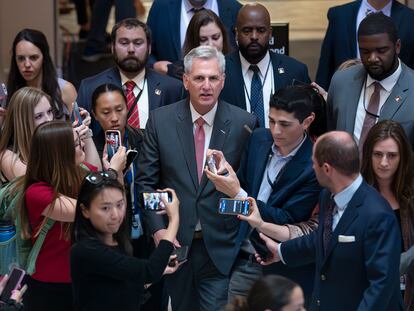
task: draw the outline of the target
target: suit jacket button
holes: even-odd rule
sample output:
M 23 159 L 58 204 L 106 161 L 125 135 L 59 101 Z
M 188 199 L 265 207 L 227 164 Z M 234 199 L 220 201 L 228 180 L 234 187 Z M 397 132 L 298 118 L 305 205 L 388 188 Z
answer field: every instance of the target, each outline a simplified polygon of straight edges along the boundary
M 326 280 L 326 277 L 323 273 L 321 276 L 321 280 L 324 281 Z
M 316 303 L 319 308 L 320 304 L 320 300 L 318 300 L 320 299 L 316 300 Z

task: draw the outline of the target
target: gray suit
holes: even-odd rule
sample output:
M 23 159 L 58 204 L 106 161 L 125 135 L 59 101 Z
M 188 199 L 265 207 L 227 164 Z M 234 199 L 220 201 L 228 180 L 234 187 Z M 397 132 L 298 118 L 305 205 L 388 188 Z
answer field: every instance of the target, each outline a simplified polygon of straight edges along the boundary
M 151 111 L 146 128 L 144 142 L 140 155 L 136 182 L 138 188 L 142 191 L 152 191 L 159 188 L 169 187 L 175 190 L 180 201 L 180 226 L 177 238 L 181 245 L 191 246 L 189 261 L 175 273 L 167 278 L 170 293 L 174 310 L 207 310 L 202 306 L 194 305 L 195 297 L 189 297 L 185 283 L 191 280 L 191 275 L 198 273 L 194 267 L 194 261 L 209 260 L 210 270 L 216 270 L 213 274 L 219 274 L 226 278 L 230 272 L 238 251 L 236 244 L 237 237 L 239 230 L 239 222 L 235 216 L 223 215 L 218 214 L 219 199 L 225 195 L 216 190 L 214 185 L 203 174 L 200 185 L 198 182 L 193 133 L 193 126 L 188 99 Z M 253 129 L 256 125 L 256 118 L 247 112 L 223 101 L 219 101 L 210 142 L 210 148 L 222 151 L 226 159 L 233 168 L 237 170 L 243 150 L 249 137 L 249 132 L 244 128 L 244 124 Z M 145 221 L 152 233 L 165 227 L 165 219 L 151 212 L 145 212 Z M 198 244 L 193 239 L 196 223 L 199 218 L 201 224 L 205 254 L 199 254 L 193 251 Z M 206 289 L 195 280 L 198 292 L 202 296 L 202 291 Z M 210 297 L 214 307 L 212 311 L 216 309 L 214 297 Z M 199 303 L 203 304 L 201 296 Z
M 331 130 L 343 130 L 353 135 L 358 104 L 362 88 L 366 78 L 366 72 L 363 65 L 356 65 L 347 69 L 336 72 L 332 79 L 328 94 L 327 108 L 328 114 L 328 128 Z M 414 144 L 414 71 L 401 62 L 402 70 L 399 78 L 390 95 L 383 106 L 380 114 L 379 121 L 387 119 L 396 121 L 402 125 L 413 147 Z

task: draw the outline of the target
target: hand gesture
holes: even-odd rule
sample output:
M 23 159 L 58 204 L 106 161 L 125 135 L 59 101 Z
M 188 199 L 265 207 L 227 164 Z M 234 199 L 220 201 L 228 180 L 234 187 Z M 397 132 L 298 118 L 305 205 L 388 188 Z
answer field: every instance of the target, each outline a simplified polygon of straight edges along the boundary
M 255 255 L 257 262 L 261 264 L 262 265 L 269 265 L 273 263 L 278 262 L 281 260 L 278 252 L 278 247 L 280 243 L 278 243 L 273 240 L 262 233 L 260 233 L 260 238 L 265 242 L 266 246 L 269 250 L 271 252 L 272 256 L 265 261 L 261 258 L 259 254 L 257 252 Z
M 250 202 L 249 215 L 247 216 L 242 215 L 238 215 L 239 220 L 247 221 L 253 229 L 254 228 L 259 228 L 259 230 L 263 223 L 263 219 L 261 217 L 258 207 L 254 198 L 249 197 L 246 199 Z

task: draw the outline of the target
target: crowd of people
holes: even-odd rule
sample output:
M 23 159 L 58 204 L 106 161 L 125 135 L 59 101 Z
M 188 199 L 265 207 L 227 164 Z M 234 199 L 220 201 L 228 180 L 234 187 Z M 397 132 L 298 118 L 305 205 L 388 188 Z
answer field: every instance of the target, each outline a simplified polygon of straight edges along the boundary
M 57 76 L 43 32 L 28 28 L 19 32 L 13 41 L 6 105 L 0 108 L 0 251 L 2 279 L 0 283 L 0 310 L 83 310 L 220 311 L 385 310 L 414 310 L 414 110 L 413 32 L 405 30 L 414 11 L 396 1 L 359 0 L 328 10 L 329 26 L 323 43 L 316 81 L 311 82 L 306 65 L 296 59 L 268 50 L 272 32 L 269 11 L 260 3 L 241 4 L 234 0 L 154 0 L 146 23 L 130 17 L 116 22 L 109 37 L 114 66 L 83 80 L 77 91 L 71 83 Z M 223 199 L 247 201 L 248 214 L 226 213 Z M 104 43 L 96 51 L 87 46 L 84 56 L 91 62 L 104 50 Z M 26 276 L 11 288 L 16 264 L 26 271 Z M 92 18 L 89 41 L 101 30 L 92 27 L 108 17 Z M 113 3 L 94 0 L 93 12 Z M 150 204 L 144 199 L 157 197 L 161 204 Z

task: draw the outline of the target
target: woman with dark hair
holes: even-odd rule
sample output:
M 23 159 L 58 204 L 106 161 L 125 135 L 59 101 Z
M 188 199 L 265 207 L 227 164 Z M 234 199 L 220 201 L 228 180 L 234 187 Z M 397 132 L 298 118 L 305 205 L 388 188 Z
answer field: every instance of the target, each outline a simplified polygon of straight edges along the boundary
M 233 302 L 226 307 L 226 311 L 304 311 L 304 298 L 302 290 L 299 285 L 292 281 L 281 276 L 269 275 L 256 281 L 255 283 L 249 291 L 246 298 L 242 297 L 235 298 Z
M 58 77 L 49 52 L 49 46 L 46 37 L 42 32 L 32 29 L 22 29 L 16 36 L 13 42 L 12 49 L 12 55 L 7 85 L 8 95 L 10 99 L 16 91 L 25 86 L 29 86 L 41 89 L 50 96 L 55 119 L 61 119 L 69 116 L 69 113 L 72 109 L 72 104 L 75 100 L 77 95 L 76 90 L 71 83 Z
M 222 52 L 225 55 L 230 52 L 231 48 L 225 26 L 218 16 L 212 11 L 208 9 L 203 9 L 194 14 L 188 26 L 185 39 L 183 46 L 183 57 L 194 48 L 202 45 L 206 45 L 216 47 L 218 51 Z M 177 62 L 167 65 L 167 74 L 181 80 L 184 73 L 184 65 L 182 60 L 177 61 Z
M 362 167 L 361 172 L 368 184 L 376 188 L 389 203 L 394 211 L 396 216 L 399 221 L 403 241 L 402 250 L 405 251 L 414 245 L 414 167 L 411 146 L 405 132 L 399 123 L 389 120 L 384 120 L 373 126 L 369 132 L 363 147 Z M 408 310 L 414 310 L 414 292 L 413 275 L 406 274 L 401 281 L 405 288 L 404 301 Z
M 72 310 L 72 296 L 69 263 L 69 252 L 71 244 L 68 233 L 74 219 L 76 202 L 82 179 L 86 174 L 86 170 L 80 167 L 83 162 L 89 169 L 93 168 L 84 162 L 83 142 L 76 131 L 67 123 L 62 121 L 50 121 L 37 126 L 32 138 L 26 173 L 22 180 L 22 188 L 23 194 L 19 206 L 22 236 L 31 240 L 34 245 L 42 230 L 48 230 L 35 263 L 35 270 L 28 280 L 27 306 L 32 310 Z M 113 157 L 111 164 L 115 170 L 121 171 L 124 164 L 125 150 L 122 150 Z M 47 229 L 52 221 L 54 221 L 51 227 Z
M 176 260 L 173 267 L 167 267 L 173 248 L 173 244 L 179 225 L 179 202 L 174 191 L 170 189 L 164 189 L 172 194 L 172 202 L 167 202 L 163 200 L 169 220 L 169 224 L 163 239 L 148 260 L 132 257 L 132 247 L 129 241 L 129 228 L 126 218 L 126 205 L 124 188 L 117 180 L 116 174 L 110 171 L 89 174 L 84 180 L 79 194 L 76 206 L 76 213 L 72 233 L 73 246 L 71 250 L 71 272 L 73 287 L 75 310 L 96 311 L 114 310 L 131 311 L 140 310 L 140 305 L 145 284 L 153 283 L 159 281 L 164 273 L 173 273 L 178 267 Z

